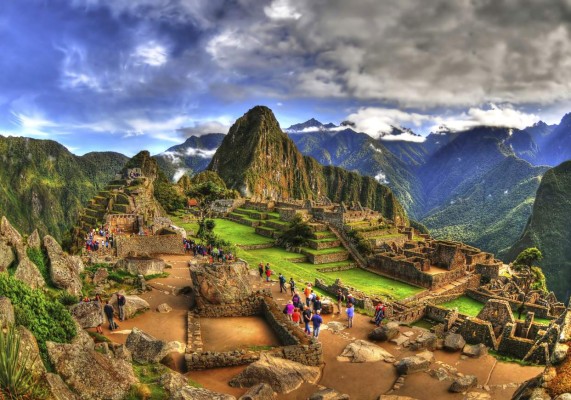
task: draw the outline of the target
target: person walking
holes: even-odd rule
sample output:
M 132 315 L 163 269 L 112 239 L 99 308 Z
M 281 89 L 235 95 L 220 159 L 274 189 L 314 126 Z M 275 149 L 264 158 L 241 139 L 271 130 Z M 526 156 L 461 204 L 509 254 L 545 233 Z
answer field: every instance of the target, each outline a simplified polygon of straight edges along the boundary
M 354 313 L 354 309 L 355 311 L 353 304 L 350 303 L 347 308 L 346 311 L 348 320 L 348 324 L 347 326 L 348 328 L 352 328 Z
M 263 279 L 264 269 L 263 264 L 261 261 L 258 266 L 258 270 L 260 277 L 260 279 Z
M 292 318 L 295 308 L 293 305 L 292 301 L 288 301 L 288 302 L 285 307 L 285 312 L 288 319 L 288 320 L 292 321 L 294 319 Z
M 310 308 L 308 307 L 310 306 L 306 306 L 303 310 L 302 314 L 302 318 L 305 326 L 304 331 L 307 335 L 311 335 L 310 324 L 312 317 L 312 313 Z
M 104 313 L 109 323 L 109 328 L 112 332 L 115 329 L 116 325 L 114 322 L 113 318 L 114 314 L 114 310 L 112 306 L 109 303 L 109 301 L 106 301 L 106 303 L 104 307 Z
M 320 310 L 317 310 L 315 314 L 312 316 L 311 320 L 313 324 L 313 337 L 318 338 L 320 327 L 323 322 L 323 320 L 321 316 L 320 315 Z
M 119 293 L 117 293 L 117 301 L 119 312 L 119 317 L 120 321 L 124 321 L 126 319 L 125 316 L 125 310 L 126 300 L 125 296 Z
M 309 295 L 310 297 L 311 291 L 311 287 L 309 283 L 304 290 L 304 294 L 306 299 L 306 305 L 309 306 L 310 304 Z
M 302 305 L 300 296 L 295 292 L 294 293 L 292 297 L 292 302 L 294 306 L 294 307 L 301 308 Z
M 283 276 L 280 272 L 279 274 L 279 279 L 280 289 L 280 293 L 285 292 L 283 293 L 287 293 L 287 289 L 285 285 L 286 284 L 286 280 L 285 276 Z
M 313 301 L 313 306 L 314 312 L 321 312 L 322 306 L 322 304 L 320 296 L 316 296 L 314 302 Z
M 378 328 L 382 322 L 385 316 L 385 307 L 383 303 L 379 302 L 376 307 L 375 310 L 375 314 L 374 318 L 375 324 Z
M 290 290 L 292 295 L 294 295 L 295 291 L 295 289 L 296 285 L 294 279 L 293 281 L 293 277 L 291 277 L 289 282 L 290 286 Z
M 266 282 L 270 282 L 271 273 L 272 273 L 271 269 L 267 268 L 265 271 L 266 277 Z
M 336 297 L 338 310 L 337 314 L 340 314 L 341 312 L 341 305 L 345 297 L 341 289 L 338 289 Z
M 292 315 L 292 320 L 295 324 L 299 324 L 301 321 L 301 315 L 299 310 L 300 309 L 296 307 L 295 309 L 294 307 L 294 311 Z

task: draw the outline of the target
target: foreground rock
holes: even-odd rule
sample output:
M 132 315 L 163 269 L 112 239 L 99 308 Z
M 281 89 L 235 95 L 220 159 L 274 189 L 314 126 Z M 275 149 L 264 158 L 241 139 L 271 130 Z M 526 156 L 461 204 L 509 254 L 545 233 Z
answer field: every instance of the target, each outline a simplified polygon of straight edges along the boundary
M 51 280 L 56 287 L 63 289 L 72 294 L 77 296 L 81 295 L 82 285 L 80 275 L 84 268 L 82 263 L 76 259 L 63 252 L 62 248 L 56 240 L 48 235 L 43 238 L 43 244 L 49 259 L 49 268 Z
M 13 325 L 15 322 L 14 310 L 11 302 L 9 298 L 5 297 L 0 297 L 0 329 L 8 326 L 9 325 Z
M 40 249 L 41 247 L 41 241 L 40 236 L 37 229 L 35 229 L 30 235 L 27 240 L 27 245 L 29 248 Z
M 70 311 L 74 319 L 78 322 L 80 327 L 84 329 L 89 328 L 96 327 L 103 324 L 103 318 L 101 306 L 99 302 L 81 302 L 71 307 Z
M 466 343 L 463 337 L 459 334 L 454 333 L 450 333 L 445 337 L 444 344 L 444 349 L 451 352 L 459 351 L 463 349 L 466 344 Z
M 180 350 L 180 346 L 178 342 L 173 342 L 169 343 L 155 338 L 139 329 L 134 327 L 127 338 L 126 344 L 126 348 L 131 352 L 133 360 L 140 363 L 153 363 L 160 362 L 169 354 L 174 351 L 179 352 Z
M 25 255 L 19 262 L 14 275 L 15 278 L 25 283 L 33 289 L 37 289 L 45 286 L 46 284 L 44 279 L 37 266 Z
M 271 400 L 275 399 L 277 395 L 269 385 L 265 383 L 260 383 L 250 388 L 244 395 L 239 398 L 239 400 Z
M 178 391 L 168 399 L 171 400 L 237 400 L 234 396 L 224 394 L 211 391 L 206 389 L 187 386 Z
M 47 385 L 47 388 L 53 400 L 78 400 L 78 397 L 72 392 L 70 390 L 59 375 L 51 373 L 47 373 L 45 376 L 45 381 Z
M 46 372 L 46 369 L 41 358 L 39 348 L 35 336 L 29 330 L 22 326 L 18 326 L 17 330 L 20 337 L 20 357 L 23 357 L 26 353 L 28 357 L 26 365 L 27 370 L 32 372 L 31 373 L 34 377 L 39 378 L 43 376 Z
M 368 338 L 374 341 L 388 341 L 396 337 L 400 334 L 399 327 L 398 323 L 392 322 L 380 326 L 376 328 L 371 332 L 369 333 Z
M 126 396 L 133 384 L 137 383 L 131 364 L 125 361 L 105 356 L 91 349 L 87 349 L 78 345 L 47 342 L 47 348 L 49 357 L 56 371 L 60 375 L 70 388 L 81 395 L 81 400 L 98 400 L 102 399 L 121 400 Z
M 355 363 L 383 361 L 394 362 L 394 356 L 382 348 L 372 343 L 362 340 L 356 340 L 348 345 L 344 350 L 338 359 L 340 361 L 350 361 Z
M 132 318 L 139 313 L 150 309 L 150 304 L 143 299 L 135 295 L 125 295 L 126 300 L 125 309 L 125 318 Z M 117 303 L 117 297 L 115 293 L 111 298 L 109 303 L 114 307 L 116 313 L 119 314 L 119 309 Z
M 409 396 L 391 395 L 383 395 L 379 396 L 378 400 L 417 400 L 416 398 L 408 397 Z
M 274 357 L 267 354 L 262 354 L 259 360 L 249 365 L 245 370 L 235 377 L 229 383 L 231 387 L 251 387 L 260 383 L 266 383 L 271 386 L 274 391 L 278 393 L 288 393 L 296 389 L 304 382 L 312 383 L 316 383 L 320 376 L 320 367 L 306 366 L 292 361 Z
M 206 307 L 210 304 L 224 304 L 237 302 L 249 296 L 252 292 L 252 287 L 249 276 L 249 269 L 246 263 L 240 262 L 236 262 L 231 264 L 217 265 L 195 265 L 191 266 L 191 275 L 198 308 Z
M 480 344 L 474 345 L 466 344 L 463 348 L 461 353 L 470 357 L 478 358 L 488 354 L 488 349 L 484 344 Z
M 346 394 L 342 394 L 333 389 L 329 388 L 324 388 L 312 394 L 309 398 L 309 400 L 348 400 L 351 398 Z
M 160 313 L 168 313 L 173 310 L 172 309 L 167 303 L 163 303 L 163 304 L 158 305 L 156 310 Z
M 411 357 L 406 357 L 400 360 L 395 366 L 399 375 L 407 375 L 428 370 L 430 363 L 427 359 L 422 357 L 416 356 L 409 356 Z
M 476 386 L 477 382 L 477 377 L 473 375 L 467 375 L 465 376 L 456 378 L 453 382 L 449 389 L 450 392 L 456 393 L 460 393 L 465 392 L 472 388 Z
M 16 260 L 12 247 L 7 244 L 4 240 L 0 240 L 0 272 L 6 271 Z

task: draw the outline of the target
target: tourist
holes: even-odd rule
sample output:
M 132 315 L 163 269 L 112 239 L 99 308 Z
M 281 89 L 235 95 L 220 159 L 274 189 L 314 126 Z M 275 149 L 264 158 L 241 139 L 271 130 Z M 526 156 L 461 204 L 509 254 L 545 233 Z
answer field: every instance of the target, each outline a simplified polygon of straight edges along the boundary
M 293 277 L 291 277 L 289 282 L 290 286 L 290 289 L 292 296 L 295 292 L 295 280 L 294 282 Z
M 294 291 L 294 295 L 292 297 L 292 302 L 294 305 L 294 307 L 301 308 L 302 304 L 301 305 L 301 300 L 300 296 L 296 293 Z
M 311 288 L 311 284 L 308 284 L 304 290 L 304 294 L 306 299 L 306 305 L 309 306 L 310 304 L 310 299 L 309 297 L 312 291 Z
M 320 327 L 323 322 L 323 320 L 321 316 L 320 315 L 320 310 L 318 310 L 311 318 L 311 320 L 313 324 L 313 337 L 318 338 Z
M 292 318 L 295 307 L 293 305 L 292 301 L 288 301 L 288 302 L 285 307 L 285 310 L 284 310 L 288 319 L 288 320 L 292 321 Z
M 103 334 L 102 326 L 101 322 L 100 324 L 98 324 L 96 328 L 96 332 L 100 334 Z
M 310 304 L 313 308 L 313 303 L 314 303 L 316 298 L 316 294 L 311 290 L 308 298 L 307 305 L 310 306 Z
M 106 301 L 106 305 L 104 306 L 104 310 L 105 316 L 106 316 L 109 323 L 109 328 L 112 332 L 116 327 L 116 325 L 113 320 L 114 309 L 113 308 L 109 303 L 109 301 Z
M 314 301 L 313 302 L 313 308 L 315 312 L 321 312 L 322 306 L 322 304 L 320 296 L 316 296 Z
M 270 270 L 270 266 L 269 262 L 267 263 L 266 263 L 265 267 L 265 271 L 266 271 Z
M 258 270 L 260 277 L 260 279 L 263 279 L 263 275 L 264 271 L 263 263 L 261 261 L 258 266 Z
M 341 312 L 341 305 L 343 301 L 345 296 L 344 297 L 343 293 L 341 289 L 338 289 L 336 297 L 338 310 L 337 314 L 340 314 Z
M 347 326 L 348 328 L 352 328 L 353 319 L 355 310 L 353 304 L 349 303 L 349 304 L 346 310 L 348 320 L 348 324 Z
M 303 310 L 302 315 L 305 326 L 304 332 L 308 335 L 312 334 L 311 333 L 310 328 L 310 323 L 312 318 L 312 314 L 311 309 L 307 305 Z
M 353 296 L 351 295 L 353 294 L 348 294 L 347 299 L 347 307 L 350 303 L 351 304 L 355 305 L 355 300 Z
M 299 324 L 301 321 L 301 315 L 299 309 L 300 308 L 295 307 L 292 316 L 292 320 L 295 324 Z
M 265 274 L 266 272 L 266 282 L 270 282 L 270 277 L 272 273 L 271 269 L 267 268 L 269 269 L 266 269 Z
M 285 276 L 284 276 L 280 273 L 279 272 L 279 277 L 280 293 L 284 292 L 287 293 L 287 290 L 285 284 L 286 284 L 286 280 Z
M 374 320 L 377 327 L 381 324 L 385 316 L 385 307 L 383 303 L 379 302 L 376 307 L 375 310 Z
M 126 319 L 125 316 L 125 308 L 126 300 L 125 296 L 119 293 L 117 293 L 117 303 L 119 311 L 119 317 L 120 321 L 124 321 Z

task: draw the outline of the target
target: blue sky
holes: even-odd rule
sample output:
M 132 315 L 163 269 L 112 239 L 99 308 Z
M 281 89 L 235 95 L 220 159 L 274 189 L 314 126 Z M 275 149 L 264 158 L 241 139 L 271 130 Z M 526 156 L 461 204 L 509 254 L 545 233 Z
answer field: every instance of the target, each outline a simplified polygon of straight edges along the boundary
M 443 125 L 456 131 L 480 124 L 525 127 L 541 119 L 554 124 L 571 108 L 571 41 L 569 37 L 570 2 L 466 0 L 360 0 L 356 1 L 320 0 L 2 0 L 0 10 L 0 134 L 56 139 L 78 155 L 93 150 L 115 150 L 131 155 L 144 148 L 156 154 L 192 135 L 226 131 L 233 121 L 253 106 L 261 103 L 273 109 L 283 128 L 314 117 L 324 122 L 354 121 L 359 129 L 376 137 L 393 125 L 401 125 L 425 134 Z

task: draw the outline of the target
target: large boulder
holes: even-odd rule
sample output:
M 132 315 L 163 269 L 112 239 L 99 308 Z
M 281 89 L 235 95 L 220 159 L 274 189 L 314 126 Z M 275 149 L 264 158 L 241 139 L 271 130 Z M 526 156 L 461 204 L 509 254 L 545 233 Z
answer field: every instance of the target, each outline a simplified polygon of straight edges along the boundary
M 251 387 L 244 395 L 239 398 L 239 400 L 271 400 L 275 399 L 277 394 L 273 391 L 272 387 L 265 383 L 261 383 Z
M 410 349 L 414 351 L 423 349 L 434 350 L 437 346 L 438 337 L 433 333 L 426 331 L 417 337 L 415 341 L 410 344 Z
M 26 368 L 33 376 L 38 378 L 42 376 L 46 373 L 46 369 L 42 361 L 38 344 L 34 335 L 23 326 L 19 326 L 17 329 L 20 339 L 20 356 L 27 355 L 28 359 L 27 358 Z
M 0 329 L 4 328 L 15 323 L 15 319 L 14 310 L 10 299 L 2 296 L 0 299 Z
M 36 265 L 25 255 L 19 262 L 14 275 L 15 278 L 23 282 L 29 286 L 33 289 L 37 289 L 45 286 L 46 283 L 41 273 Z
M 107 281 L 109 274 L 108 270 L 105 268 L 98 268 L 95 272 L 93 276 L 93 284 L 95 285 L 99 285 L 103 283 L 108 282 Z
M 399 327 L 398 323 L 392 322 L 387 323 L 376 328 L 371 332 L 369 333 L 368 338 L 374 341 L 388 341 L 392 339 L 397 337 L 400 333 Z
M 35 229 L 29 236 L 27 240 L 27 246 L 30 248 L 40 249 L 41 247 L 41 240 L 37 229 Z
M 24 248 L 23 243 L 22 237 L 18 231 L 12 226 L 5 216 L 2 216 L 0 223 L 0 237 L 3 237 L 8 244 L 15 248 L 19 256 L 22 253 Z
M 148 302 L 138 296 L 134 295 L 125 295 L 126 300 L 125 307 L 125 318 L 131 318 L 140 312 L 142 312 L 150 309 L 150 306 Z M 117 302 L 117 297 L 114 293 L 109 302 L 114 308 L 116 313 L 118 314 L 119 310 Z
M 75 305 L 70 308 L 70 311 L 75 320 L 78 322 L 81 328 L 89 328 L 96 327 L 104 323 L 101 305 L 99 302 L 93 301 L 91 302 L 82 302 Z
M 16 260 L 12 247 L 4 240 L 0 240 L 0 272 L 6 271 Z
M 181 374 L 177 372 L 173 371 L 169 371 L 160 376 L 158 383 L 170 394 L 174 394 L 179 390 L 188 385 L 188 378 Z
M 80 274 L 84 269 L 82 261 L 70 256 L 64 252 L 58 242 L 52 237 L 48 235 L 43 238 L 43 247 L 45 248 L 49 261 L 49 268 L 51 280 L 55 286 L 77 296 L 81 295 L 82 284 Z
M 340 393 L 333 389 L 329 388 L 324 388 L 312 394 L 309 398 L 309 400 L 348 400 L 351 398 L 346 394 L 344 394 Z
M 78 322 L 74 319 L 77 335 L 72 339 L 71 344 L 84 348 L 94 349 L 95 343 L 93 339 L 86 330 L 82 329 Z
M 477 385 L 477 377 L 473 375 L 464 375 L 466 376 L 459 377 L 455 379 L 449 388 L 449 391 L 455 393 L 460 393 L 465 392 Z
M 202 388 L 198 388 L 190 386 L 185 386 L 174 394 L 170 396 L 169 400 L 237 400 L 234 396 L 229 395 L 215 392 Z
M 46 384 L 51 400 L 78 400 L 77 395 L 73 393 L 63 381 L 59 375 L 51 373 L 47 373 L 45 376 L 45 380 Z
M 454 333 L 450 333 L 445 337 L 444 344 L 444 349 L 451 352 L 459 351 L 463 349 L 466 344 L 466 343 L 463 337 L 459 334 Z
M 262 354 L 259 360 L 251 364 L 242 372 L 230 381 L 229 385 L 233 387 L 251 387 L 260 383 L 266 383 L 271 386 L 274 391 L 278 393 L 288 393 L 296 389 L 305 382 L 312 383 L 316 383 L 320 376 L 320 367 L 308 366 L 292 361 L 271 356 L 267 354 Z
M 394 395 L 380 395 L 378 399 L 379 400 L 417 400 L 417 399 L 410 397 L 406 396 Z
M 140 363 L 154 363 L 159 362 L 165 358 L 169 354 L 173 352 L 180 352 L 180 347 L 178 342 L 170 342 L 172 343 L 157 339 L 150 335 L 135 327 L 134 327 L 127 338 L 126 345 L 127 349 L 131 352 L 133 360 Z
M 430 365 L 430 361 L 423 357 L 415 356 L 410 356 L 402 359 L 397 362 L 395 366 L 399 375 L 407 375 L 428 370 Z
M 394 362 L 394 356 L 382 348 L 372 343 L 362 340 L 356 340 L 348 345 L 343 351 L 338 359 L 341 361 L 350 361 L 356 363 L 381 361 L 385 360 L 390 362 Z
M 219 304 L 236 303 L 251 295 L 253 291 L 249 275 L 249 270 L 247 264 L 243 262 L 235 262 L 231 264 L 216 264 L 210 265 L 204 264 L 191 266 L 191 275 L 197 303 L 199 308 L 207 307 L 210 304 Z
M 484 356 L 488 354 L 488 349 L 485 345 L 480 343 L 480 344 L 473 345 L 467 344 L 463 347 L 462 352 L 463 355 L 466 355 L 470 357 L 478 358 L 482 356 Z
M 159 274 L 163 273 L 165 268 L 165 264 L 164 260 L 159 259 L 147 258 L 126 258 L 120 260 L 115 264 L 114 268 L 128 272 L 133 275 L 144 275 L 142 276 L 150 275 Z
M 126 361 L 105 356 L 92 349 L 87 349 L 78 345 L 47 342 L 48 355 L 56 371 L 70 388 L 77 392 L 82 400 L 120 400 L 126 397 L 132 385 L 138 382 L 134 374 L 132 365 Z

